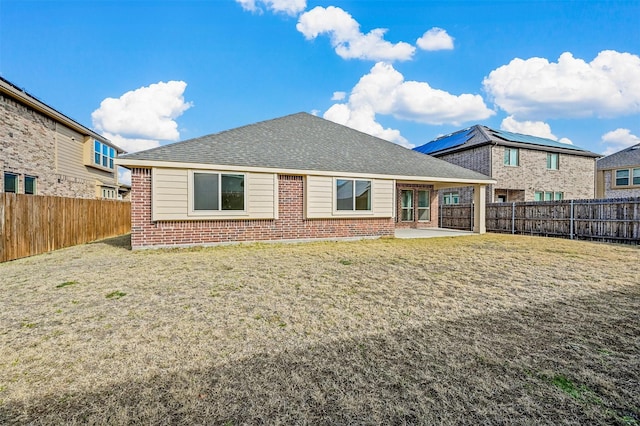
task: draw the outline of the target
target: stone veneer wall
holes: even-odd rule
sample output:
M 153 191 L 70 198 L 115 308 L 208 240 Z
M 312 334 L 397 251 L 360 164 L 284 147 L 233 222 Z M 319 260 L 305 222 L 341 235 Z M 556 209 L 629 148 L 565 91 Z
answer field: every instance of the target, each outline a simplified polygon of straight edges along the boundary
M 619 198 L 636 197 L 640 197 L 640 187 L 636 186 L 634 187 L 615 189 L 613 187 L 613 180 L 614 170 L 604 170 L 604 198 Z
M 489 144 L 463 151 L 436 157 L 448 162 L 486 175 L 491 177 L 491 147 Z M 458 192 L 460 204 L 468 204 L 473 202 L 473 186 L 467 186 L 465 187 L 459 187 L 443 189 L 439 191 L 439 201 L 443 204 L 443 194 L 450 192 Z M 494 189 L 493 185 L 488 185 L 486 192 L 486 199 L 488 203 L 492 202 L 494 195 Z
M 492 176 L 497 182 L 495 188 L 518 190 L 525 191 L 524 201 L 533 201 L 535 192 L 541 191 L 564 192 L 564 199 L 593 199 L 595 195 L 595 158 L 559 153 L 559 170 L 550 170 L 546 168 L 547 153 L 543 151 L 532 150 L 520 148 L 519 166 L 505 166 L 503 163 L 505 146 L 492 146 L 493 152 L 493 159 Z
M 0 191 L 4 191 L 4 171 L 19 175 L 19 192 L 24 194 L 24 176 L 36 177 L 36 194 L 43 195 L 89 198 L 96 198 L 95 180 L 83 179 L 56 173 L 56 122 L 48 117 L 3 94 L 0 94 Z
M 595 195 L 595 158 L 559 153 L 559 170 L 547 170 L 546 165 L 547 152 L 520 148 L 519 166 L 507 166 L 503 164 L 505 147 L 498 145 L 484 145 L 484 146 L 460 152 L 439 156 L 437 158 L 484 174 L 496 180 L 497 184 L 487 186 L 487 203 L 497 202 L 496 189 L 524 191 L 524 195 L 513 192 L 510 201 L 534 201 L 535 191 L 543 191 L 564 192 L 564 199 L 592 199 Z M 440 202 L 444 192 L 460 192 L 460 203 L 471 203 L 473 199 L 473 187 L 461 187 L 440 190 Z
M 229 242 L 337 238 L 348 238 L 394 236 L 394 226 L 393 218 L 322 219 L 304 219 L 304 182 L 302 176 L 280 175 L 278 184 L 279 208 L 279 218 L 263 220 L 204 220 L 182 221 L 159 221 L 155 222 L 151 220 L 151 186 L 152 182 L 150 169 L 134 168 L 132 172 L 131 210 L 132 218 L 132 230 L 131 243 L 133 249 L 152 247 L 183 245 L 202 245 Z

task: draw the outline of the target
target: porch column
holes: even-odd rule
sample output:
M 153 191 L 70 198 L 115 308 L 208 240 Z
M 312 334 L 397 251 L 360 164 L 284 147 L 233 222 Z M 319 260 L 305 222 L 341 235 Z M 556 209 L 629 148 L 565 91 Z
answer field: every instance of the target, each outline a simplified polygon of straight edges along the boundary
M 486 233 L 486 185 L 474 185 L 474 222 L 473 231 L 476 233 L 482 234 Z

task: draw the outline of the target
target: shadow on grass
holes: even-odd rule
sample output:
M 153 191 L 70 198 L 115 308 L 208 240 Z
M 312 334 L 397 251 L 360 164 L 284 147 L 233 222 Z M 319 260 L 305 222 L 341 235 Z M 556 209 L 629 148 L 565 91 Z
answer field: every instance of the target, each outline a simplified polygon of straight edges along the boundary
M 640 419 L 640 309 L 640 295 L 635 288 L 562 301 L 450 321 L 431 321 L 422 327 L 334 341 L 296 350 L 274 348 L 274 354 L 260 354 L 241 362 L 199 370 L 160 375 L 146 381 L 136 380 L 93 391 L 53 395 L 42 400 L 6 401 L 0 408 L 0 423 L 181 424 L 488 424 L 636 424 Z M 558 376 L 570 381 L 580 393 L 568 393 L 554 384 Z
M 113 247 L 122 249 L 131 250 L 131 234 L 126 234 L 118 236 L 92 242 L 91 244 L 105 244 Z

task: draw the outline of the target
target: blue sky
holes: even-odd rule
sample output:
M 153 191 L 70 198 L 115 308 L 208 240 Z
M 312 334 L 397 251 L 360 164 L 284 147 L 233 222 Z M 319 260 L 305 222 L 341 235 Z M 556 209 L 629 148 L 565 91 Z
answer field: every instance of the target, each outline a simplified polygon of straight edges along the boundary
M 132 151 L 200 136 L 304 110 L 407 146 L 418 146 L 442 135 L 476 124 L 557 139 L 600 153 L 613 152 L 640 141 L 640 1 L 533 1 L 245 0 L 149 1 L 86 0 L 66 1 L 0 0 L 0 75 L 79 122 L 102 133 L 127 150 Z

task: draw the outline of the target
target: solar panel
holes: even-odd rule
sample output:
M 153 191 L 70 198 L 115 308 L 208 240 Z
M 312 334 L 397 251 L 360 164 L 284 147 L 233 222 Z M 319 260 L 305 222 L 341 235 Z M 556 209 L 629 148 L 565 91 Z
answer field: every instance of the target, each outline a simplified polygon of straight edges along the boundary
M 490 129 L 495 136 L 507 141 L 517 142 L 552 147 L 582 151 L 588 151 L 575 145 L 558 142 L 550 139 L 538 137 L 530 135 L 519 134 L 501 130 Z
M 464 130 L 445 136 L 423 145 L 415 148 L 413 150 L 420 152 L 424 154 L 428 154 L 461 145 L 465 143 L 470 139 L 473 128 L 469 128 Z

